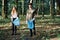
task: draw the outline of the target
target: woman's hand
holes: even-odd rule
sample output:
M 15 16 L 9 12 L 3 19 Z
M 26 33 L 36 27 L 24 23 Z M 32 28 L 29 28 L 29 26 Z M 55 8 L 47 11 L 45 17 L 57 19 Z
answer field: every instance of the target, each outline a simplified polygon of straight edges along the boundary
M 11 16 L 11 21 L 12 23 L 13 19 Z

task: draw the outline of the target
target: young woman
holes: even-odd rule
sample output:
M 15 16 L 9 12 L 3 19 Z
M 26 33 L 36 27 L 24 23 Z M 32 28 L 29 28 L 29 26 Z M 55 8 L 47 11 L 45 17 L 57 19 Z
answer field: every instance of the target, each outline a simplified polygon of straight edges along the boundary
M 16 7 L 13 7 L 11 12 L 11 16 L 12 26 L 12 35 L 16 34 L 17 28 L 13 23 L 14 20 L 18 17 L 17 14 Z
M 36 10 L 32 9 L 32 3 L 29 3 L 29 9 L 27 11 L 26 18 L 26 22 L 30 21 L 28 20 L 34 20 L 32 21 L 34 26 L 34 27 L 31 29 L 32 28 L 28 28 L 30 29 L 30 33 L 31 35 L 29 36 L 32 36 L 32 30 L 33 28 L 34 32 L 34 35 L 36 35 L 35 26 L 35 18 L 34 11 Z M 29 25 L 28 24 L 28 26 L 29 26 Z

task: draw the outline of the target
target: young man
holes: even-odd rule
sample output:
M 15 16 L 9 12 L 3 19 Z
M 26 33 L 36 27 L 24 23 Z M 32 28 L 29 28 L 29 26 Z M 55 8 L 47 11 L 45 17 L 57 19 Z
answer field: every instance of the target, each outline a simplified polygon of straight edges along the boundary
M 27 22 L 29 20 L 33 20 L 34 28 L 33 26 L 34 34 L 35 35 L 36 35 L 35 24 L 35 12 L 34 11 L 36 10 L 32 9 L 32 3 L 29 3 L 29 9 L 27 10 L 26 21 Z M 30 33 L 31 35 L 30 36 L 34 35 L 32 33 L 32 29 L 30 29 Z

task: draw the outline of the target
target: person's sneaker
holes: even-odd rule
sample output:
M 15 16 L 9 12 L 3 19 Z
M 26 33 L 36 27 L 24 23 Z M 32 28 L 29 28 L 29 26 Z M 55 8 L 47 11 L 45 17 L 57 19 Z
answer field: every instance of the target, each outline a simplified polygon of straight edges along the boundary
M 31 38 L 33 35 L 30 35 Z
M 16 32 L 15 35 L 17 35 Z
M 11 34 L 14 35 L 14 33 Z
M 14 35 L 17 35 L 17 33 L 14 33 Z

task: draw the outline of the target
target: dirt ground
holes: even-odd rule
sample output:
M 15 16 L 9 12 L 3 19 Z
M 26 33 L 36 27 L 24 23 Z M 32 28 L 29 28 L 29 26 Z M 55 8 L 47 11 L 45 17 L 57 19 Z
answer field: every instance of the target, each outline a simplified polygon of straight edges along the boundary
M 55 36 L 53 35 L 54 37 L 51 36 L 47 36 L 51 34 L 46 33 L 45 31 L 41 31 L 41 28 L 36 28 L 36 35 L 33 34 L 33 36 L 32 37 L 30 37 L 30 32 L 29 29 L 19 29 L 17 30 L 17 35 L 12 35 L 12 30 L 11 29 L 4 29 L 4 30 L 0 30 L 0 40 L 60 40 L 60 36 L 58 37 L 58 35 Z M 60 34 L 59 35 L 60 35 Z

